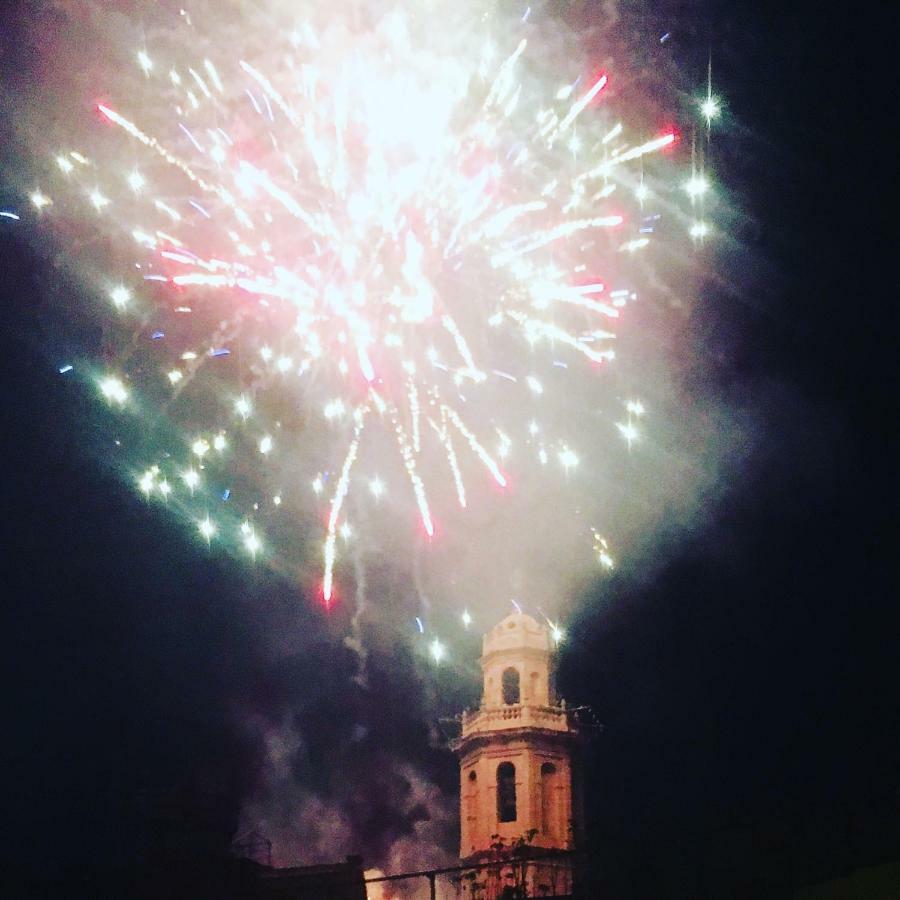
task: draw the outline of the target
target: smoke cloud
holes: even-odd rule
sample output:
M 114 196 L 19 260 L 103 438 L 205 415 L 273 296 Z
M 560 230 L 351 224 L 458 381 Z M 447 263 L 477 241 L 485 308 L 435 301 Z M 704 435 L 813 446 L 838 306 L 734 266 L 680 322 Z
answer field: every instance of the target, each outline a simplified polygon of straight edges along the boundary
M 425 661 L 414 658 L 403 646 L 387 648 L 368 621 L 361 636 L 367 647 L 367 677 L 359 678 L 362 662 L 358 652 L 341 642 L 317 642 L 290 656 L 272 656 L 270 696 L 278 697 L 263 716 L 258 707 L 237 712 L 249 740 L 259 748 L 256 781 L 242 807 L 238 834 L 256 832 L 271 841 L 273 863 L 280 866 L 330 862 L 358 852 L 368 864 L 393 872 L 433 867 L 451 860 L 456 849 L 455 763 L 435 720 L 440 707 L 466 702 L 462 694 L 448 683 L 446 698 L 438 698 L 435 691 L 446 687 L 435 680 Z M 456 676 L 448 671 L 448 682 Z

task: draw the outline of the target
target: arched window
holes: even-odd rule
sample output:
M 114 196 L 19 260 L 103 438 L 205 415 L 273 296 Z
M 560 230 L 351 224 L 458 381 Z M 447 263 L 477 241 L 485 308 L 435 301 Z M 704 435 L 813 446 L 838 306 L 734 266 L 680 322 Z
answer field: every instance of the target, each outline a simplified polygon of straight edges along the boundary
M 554 813 L 556 801 L 556 786 L 557 782 L 556 775 L 557 770 L 553 764 L 545 763 L 541 766 L 540 773 L 541 827 L 542 834 L 552 834 L 555 829 L 555 818 Z
M 520 703 L 520 677 L 517 669 L 510 667 L 503 671 L 502 676 L 502 692 L 504 704 L 512 705 Z
M 497 814 L 499 822 L 514 822 L 517 818 L 515 768 L 512 763 L 504 762 L 497 767 Z

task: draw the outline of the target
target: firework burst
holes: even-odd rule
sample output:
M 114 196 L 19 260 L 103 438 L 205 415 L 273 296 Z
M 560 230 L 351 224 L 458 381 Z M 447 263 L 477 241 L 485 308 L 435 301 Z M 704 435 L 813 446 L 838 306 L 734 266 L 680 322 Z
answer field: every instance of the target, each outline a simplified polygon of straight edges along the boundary
M 309 490 L 323 520 L 322 595 L 330 602 L 341 546 L 352 534 L 345 503 L 359 482 L 376 505 L 388 490 L 417 515 L 426 536 L 434 536 L 433 484 L 445 481 L 463 509 L 483 483 L 507 489 L 506 457 L 520 440 L 540 472 L 557 459 L 564 478 L 578 465 L 577 433 L 553 435 L 540 421 L 548 370 L 566 368 L 571 378 L 597 379 L 615 356 L 615 328 L 634 294 L 628 266 L 651 242 L 643 166 L 677 140 L 674 130 L 633 128 L 605 103 L 609 77 L 568 71 L 554 84 L 531 58 L 542 37 L 531 16 L 527 38 L 508 20 L 462 21 L 434 6 L 430 19 L 393 10 L 362 27 L 358 16 L 298 18 L 293 26 L 247 24 L 244 40 L 216 41 L 215 28 L 183 12 L 171 29 L 181 37 L 135 50 L 131 75 L 106 84 L 91 145 L 57 150 L 58 183 L 30 197 L 45 217 L 78 206 L 127 251 L 131 264 L 108 274 L 108 309 L 120 351 L 98 381 L 102 396 L 121 412 L 162 409 L 182 441 L 142 467 L 136 480 L 147 497 L 179 496 L 207 542 L 226 528 L 210 514 L 215 479 L 242 485 L 215 491 L 239 509 L 235 538 L 253 557 L 264 550 L 264 517 L 289 491 Z M 631 400 L 627 422 L 610 439 L 635 441 L 641 405 Z M 290 453 L 290 484 L 271 491 L 272 474 Z M 685 199 L 694 207 L 706 183 L 696 174 Z M 498 384 L 520 392 L 513 403 L 499 401 Z M 612 565 L 605 539 L 599 559 Z

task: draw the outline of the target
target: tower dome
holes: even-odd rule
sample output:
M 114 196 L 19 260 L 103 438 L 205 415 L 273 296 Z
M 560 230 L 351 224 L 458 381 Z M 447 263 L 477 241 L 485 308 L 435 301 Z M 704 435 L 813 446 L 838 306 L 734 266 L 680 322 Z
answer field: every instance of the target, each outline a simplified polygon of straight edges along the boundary
M 493 653 L 511 650 L 517 651 L 523 648 L 530 648 L 548 653 L 551 651 L 550 635 L 547 628 L 529 615 L 517 612 L 509 615 L 500 622 L 483 637 L 483 656 Z
M 484 691 L 482 705 L 486 707 L 522 704 L 548 706 L 552 701 L 550 682 L 551 641 L 548 629 L 529 615 L 521 613 L 514 613 L 506 617 L 484 636 L 481 663 L 484 676 Z

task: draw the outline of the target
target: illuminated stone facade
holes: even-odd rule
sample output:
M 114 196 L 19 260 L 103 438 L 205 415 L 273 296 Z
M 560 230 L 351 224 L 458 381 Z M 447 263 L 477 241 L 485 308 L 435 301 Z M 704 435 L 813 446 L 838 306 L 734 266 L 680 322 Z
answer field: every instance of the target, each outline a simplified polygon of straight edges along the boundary
M 573 849 L 574 819 L 572 780 L 572 749 L 575 731 L 564 705 L 556 703 L 551 684 L 551 641 L 548 629 L 526 614 L 509 615 L 484 637 L 481 662 L 484 680 L 483 697 L 479 709 L 464 714 L 461 736 L 454 747 L 460 759 L 461 797 L 461 832 L 460 857 L 470 860 L 487 854 L 498 835 L 507 844 L 534 831 L 531 847 L 564 850 Z

